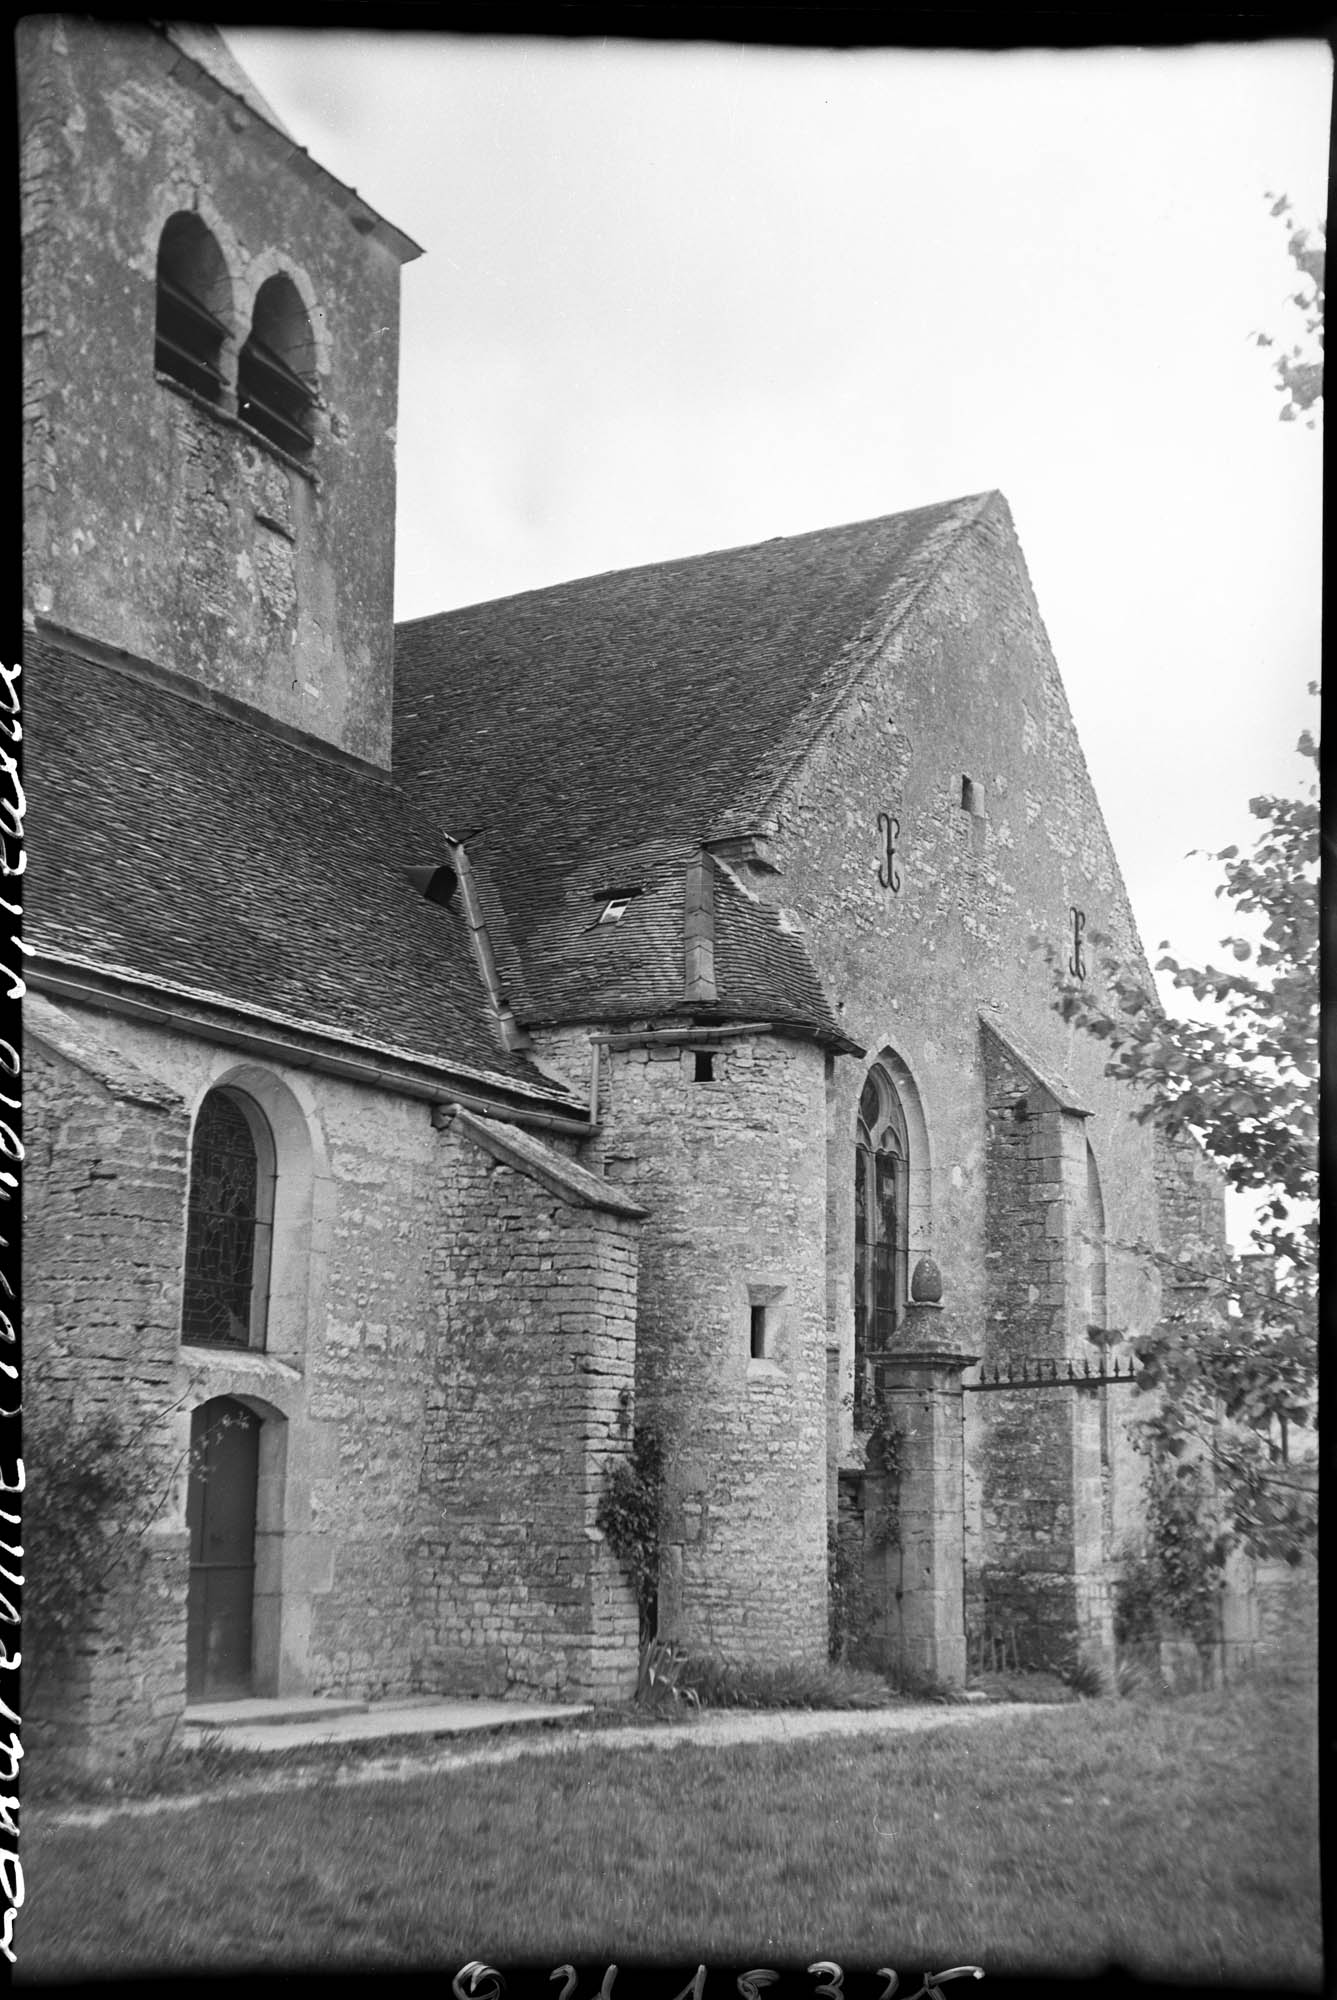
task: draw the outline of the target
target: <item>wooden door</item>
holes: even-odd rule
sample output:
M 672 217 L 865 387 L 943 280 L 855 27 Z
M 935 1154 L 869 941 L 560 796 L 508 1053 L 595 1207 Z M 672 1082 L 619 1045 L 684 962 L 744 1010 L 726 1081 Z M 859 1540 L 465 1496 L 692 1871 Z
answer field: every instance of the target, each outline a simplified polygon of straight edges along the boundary
M 252 1693 L 252 1642 L 257 1484 L 260 1419 L 235 1399 L 217 1398 L 193 1412 L 187 1506 L 190 1558 L 188 1618 L 187 1694 L 190 1699 L 241 1699 Z

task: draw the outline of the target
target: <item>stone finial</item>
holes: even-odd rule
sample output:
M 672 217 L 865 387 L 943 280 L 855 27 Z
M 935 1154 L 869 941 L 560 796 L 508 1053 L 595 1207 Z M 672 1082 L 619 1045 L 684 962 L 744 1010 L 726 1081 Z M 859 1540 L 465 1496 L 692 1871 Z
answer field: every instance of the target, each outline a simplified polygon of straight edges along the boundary
M 942 1304 L 942 1279 L 940 1269 L 935 1260 L 928 1256 L 921 1256 L 915 1266 L 910 1281 L 910 1299 L 913 1304 Z

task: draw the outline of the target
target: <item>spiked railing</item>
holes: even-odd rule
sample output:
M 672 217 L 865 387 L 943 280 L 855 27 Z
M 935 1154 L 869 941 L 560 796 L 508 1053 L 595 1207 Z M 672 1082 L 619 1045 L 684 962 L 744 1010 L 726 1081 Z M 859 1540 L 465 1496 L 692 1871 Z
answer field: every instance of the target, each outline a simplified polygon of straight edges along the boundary
M 963 1391 L 999 1391 L 1069 1387 L 1083 1388 L 1134 1384 L 1138 1373 L 1131 1360 L 1125 1365 L 1116 1360 L 1113 1364 L 1094 1368 L 1085 1359 L 1078 1368 L 1070 1361 L 1061 1364 L 1057 1359 L 1024 1357 L 1019 1360 L 982 1368 L 978 1380 L 962 1382 Z

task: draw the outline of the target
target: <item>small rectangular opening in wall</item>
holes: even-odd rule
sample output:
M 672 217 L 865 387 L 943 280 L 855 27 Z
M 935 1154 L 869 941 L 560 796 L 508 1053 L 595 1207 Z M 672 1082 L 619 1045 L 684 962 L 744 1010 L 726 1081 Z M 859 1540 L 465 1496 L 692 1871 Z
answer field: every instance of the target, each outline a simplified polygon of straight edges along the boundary
M 694 1082 L 707 1082 L 715 1080 L 715 1050 L 697 1050 L 694 1055 Z
M 782 1284 L 759 1282 L 748 1285 L 749 1326 L 748 1373 L 760 1377 L 772 1377 L 778 1373 L 783 1330 L 786 1287 Z
M 983 793 L 983 785 L 963 774 L 961 782 L 961 809 L 975 816 L 982 815 L 984 810 Z

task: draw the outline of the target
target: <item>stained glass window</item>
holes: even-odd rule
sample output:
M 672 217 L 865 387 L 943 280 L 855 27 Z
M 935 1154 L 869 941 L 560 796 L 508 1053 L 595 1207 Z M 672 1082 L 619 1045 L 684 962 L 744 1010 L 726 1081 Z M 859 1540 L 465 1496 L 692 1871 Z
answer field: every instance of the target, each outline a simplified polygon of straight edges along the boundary
M 217 1089 L 204 1098 L 193 1140 L 187 1234 L 182 1336 L 188 1344 L 246 1347 L 263 1344 L 264 1286 L 267 1279 L 269 1218 L 272 1208 L 272 1146 L 258 1110 L 244 1109 L 234 1093 Z

